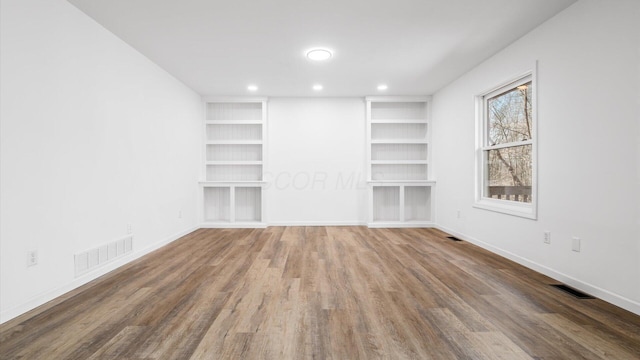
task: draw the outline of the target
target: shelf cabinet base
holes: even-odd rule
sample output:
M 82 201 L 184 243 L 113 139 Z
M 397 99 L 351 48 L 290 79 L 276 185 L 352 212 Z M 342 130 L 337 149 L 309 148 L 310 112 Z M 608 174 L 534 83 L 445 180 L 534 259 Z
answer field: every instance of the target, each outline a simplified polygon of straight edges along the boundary
M 199 228 L 265 228 L 269 226 L 265 223 L 261 222 L 206 222 L 199 224 Z
M 377 222 L 371 222 L 367 224 L 367 227 L 372 228 L 428 228 L 435 227 L 435 223 L 431 222 L 412 221 L 406 222 L 397 222 L 391 221 L 387 222 L 383 221 L 379 221 Z

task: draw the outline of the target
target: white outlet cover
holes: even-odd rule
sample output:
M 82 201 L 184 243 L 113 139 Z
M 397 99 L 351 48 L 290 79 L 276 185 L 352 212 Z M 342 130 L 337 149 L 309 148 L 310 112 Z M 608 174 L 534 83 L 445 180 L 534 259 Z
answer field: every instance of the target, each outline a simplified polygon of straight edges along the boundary
M 572 251 L 576 252 L 580 252 L 581 244 L 581 239 L 577 237 L 573 237 L 572 240 Z
M 29 251 L 27 254 L 27 266 L 32 266 L 37 265 L 38 261 L 38 256 L 37 251 Z

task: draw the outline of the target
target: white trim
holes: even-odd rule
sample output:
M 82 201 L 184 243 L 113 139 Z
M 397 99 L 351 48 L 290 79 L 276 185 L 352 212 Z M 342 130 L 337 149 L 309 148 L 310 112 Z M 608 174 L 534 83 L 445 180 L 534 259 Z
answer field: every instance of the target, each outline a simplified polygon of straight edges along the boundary
M 205 125 L 260 125 L 262 124 L 262 120 L 205 120 Z
M 265 228 L 270 225 L 263 222 L 233 222 L 227 221 L 225 222 L 204 222 L 199 224 L 199 228 L 256 228 Z
M 537 60 L 529 70 L 512 77 L 496 86 L 480 93 L 474 97 L 476 117 L 475 121 L 476 141 L 476 151 L 474 191 L 474 202 L 473 207 L 525 218 L 537 221 L 538 186 L 537 171 L 538 166 L 537 149 L 538 106 L 537 101 Z M 487 128 L 486 117 L 484 113 L 486 98 L 504 92 L 504 88 L 530 82 L 532 83 L 532 129 L 532 139 L 522 142 L 501 144 L 490 146 L 485 146 L 485 132 Z M 525 145 L 532 145 L 532 168 L 531 203 L 519 203 L 514 201 L 491 199 L 483 196 L 483 191 L 485 168 L 484 151 Z
M 365 140 L 366 144 L 366 164 L 365 162 L 367 180 L 372 178 L 372 169 L 371 165 L 372 157 L 372 144 L 374 143 L 372 140 L 372 124 L 371 119 L 372 115 L 371 110 L 371 101 L 367 98 L 366 105 L 366 114 L 365 118 L 366 138 Z M 371 208 L 372 206 L 372 202 L 369 202 L 368 207 Z
M 205 140 L 205 145 L 259 145 L 263 144 L 263 140 L 207 140 L 206 142 Z
M 367 180 L 367 183 L 373 186 L 431 186 L 435 186 L 436 182 L 435 180 L 408 180 L 404 181 L 392 180 Z
M 428 140 L 424 139 L 372 139 L 370 144 L 428 144 Z
M 428 161 L 426 160 L 371 160 L 371 164 L 374 165 L 428 165 Z
M 435 227 L 458 238 L 462 239 L 487 250 L 554 279 L 598 298 L 619 307 L 634 313 L 640 315 L 640 303 L 620 295 L 599 287 L 580 280 L 523 257 L 464 234 L 452 230 L 440 225 L 436 225 Z
M 533 141 L 531 140 L 525 140 L 527 141 L 513 142 L 500 144 L 489 146 L 485 146 L 481 148 L 484 151 L 496 150 L 506 148 L 516 147 L 529 145 L 533 145 Z
M 262 172 L 259 179 L 266 185 L 266 182 L 264 181 L 265 175 L 269 170 L 269 140 L 268 142 L 269 111 L 268 98 L 265 98 L 262 104 L 262 142 L 263 140 L 261 158 L 263 163 L 261 168 Z M 261 208 L 260 211 L 260 220 L 263 224 L 267 222 L 267 197 L 265 192 L 267 188 L 266 186 L 262 186 L 260 193 Z
M 531 204 L 523 203 L 512 201 L 497 199 L 483 198 L 475 202 L 471 207 L 492 211 L 510 215 L 522 217 L 534 220 L 536 219 L 536 214 L 532 210 Z
M 366 222 L 356 221 L 275 221 L 273 222 L 269 222 L 267 226 L 292 226 L 296 227 L 305 226 L 367 226 Z
M 240 96 L 236 97 L 232 96 L 202 96 L 202 100 L 205 104 L 209 102 L 217 102 L 234 103 L 232 102 L 238 103 L 242 103 L 249 102 L 247 103 L 262 102 L 267 102 L 269 97 L 246 97 Z
M 247 160 L 240 160 L 236 161 L 205 161 L 206 165 L 212 166 L 219 165 L 261 165 L 264 163 L 260 160 L 253 161 Z
M 381 221 L 377 222 L 370 222 L 366 224 L 370 228 L 426 228 L 435 227 L 435 223 L 427 221 L 409 221 L 403 222 L 397 221 L 399 222 L 387 221 Z
M 427 124 L 430 122 L 426 119 L 372 119 L 370 124 Z
M 204 187 L 229 187 L 233 185 L 239 187 L 243 186 L 246 187 L 255 187 L 264 186 L 269 183 L 265 181 L 256 181 L 249 180 L 245 181 L 199 181 L 198 184 Z
M 236 202 L 235 197 L 236 189 L 235 185 L 231 185 L 229 188 L 229 221 L 232 223 L 236 223 L 235 219 L 236 217 Z
M 72 281 L 67 284 L 40 294 L 35 296 L 21 304 L 0 313 L 0 324 L 8 321 L 40 306 L 46 303 L 96 279 L 101 276 L 117 269 L 178 239 L 198 229 L 198 227 L 192 227 L 170 236 L 145 248 L 128 254 L 112 262 L 107 263 L 103 266 L 98 267 L 78 277 L 74 277 Z
M 429 103 L 431 100 L 431 96 L 366 96 L 364 101 L 373 102 L 425 102 Z

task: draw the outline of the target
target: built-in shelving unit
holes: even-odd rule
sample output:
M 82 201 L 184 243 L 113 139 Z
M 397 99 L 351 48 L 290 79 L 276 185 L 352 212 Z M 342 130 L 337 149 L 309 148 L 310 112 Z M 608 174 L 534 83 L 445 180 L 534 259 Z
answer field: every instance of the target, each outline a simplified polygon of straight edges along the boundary
M 205 98 L 205 126 L 203 179 L 200 183 L 202 194 L 202 227 L 266 227 L 264 219 L 264 187 L 263 174 L 265 166 L 264 158 L 266 134 L 267 98 Z
M 369 227 L 431 226 L 434 220 L 433 201 L 435 181 L 430 178 L 429 157 L 430 159 L 429 140 L 431 136 L 429 129 L 428 116 L 429 97 L 367 97 L 367 174 L 369 186 Z

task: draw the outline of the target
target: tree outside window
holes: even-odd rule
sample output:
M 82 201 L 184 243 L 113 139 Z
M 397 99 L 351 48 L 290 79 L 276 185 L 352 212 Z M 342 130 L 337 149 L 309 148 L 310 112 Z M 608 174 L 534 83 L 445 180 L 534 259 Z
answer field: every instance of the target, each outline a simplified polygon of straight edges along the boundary
M 519 85 L 504 92 L 486 99 L 487 136 L 485 150 L 487 166 L 484 194 L 485 197 L 524 202 L 531 202 L 532 170 L 532 122 L 531 81 Z
M 535 219 L 536 215 L 535 206 L 536 199 L 535 174 L 536 167 L 535 146 L 535 84 L 533 72 L 486 93 L 477 96 L 478 146 L 478 170 L 476 200 L 475 206 L 487 209 Z

